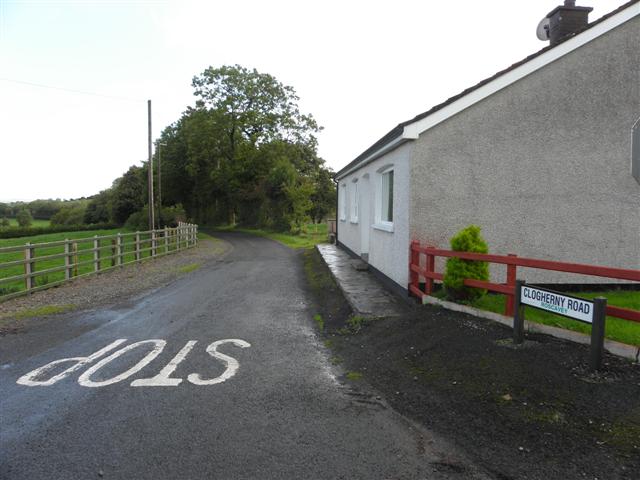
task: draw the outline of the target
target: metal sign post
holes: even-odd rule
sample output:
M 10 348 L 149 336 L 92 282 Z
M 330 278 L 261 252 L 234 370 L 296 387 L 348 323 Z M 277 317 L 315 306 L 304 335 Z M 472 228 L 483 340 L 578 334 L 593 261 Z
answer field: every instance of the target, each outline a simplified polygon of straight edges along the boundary
M 592 301 L 568 295 L 558 292 L 528 285 L 523 280 L 517 280 L 515 289 L 514 336 L 514 344 L 521 344 L 524 339 L 524 306 L 527 305 L 537 309 L 560 315 L 592 325 L 590 359 L 589 363 L 591 370 L 600 369 L 604 343 L 606 312 L 607 299 L 603 297 L 598 297 Z

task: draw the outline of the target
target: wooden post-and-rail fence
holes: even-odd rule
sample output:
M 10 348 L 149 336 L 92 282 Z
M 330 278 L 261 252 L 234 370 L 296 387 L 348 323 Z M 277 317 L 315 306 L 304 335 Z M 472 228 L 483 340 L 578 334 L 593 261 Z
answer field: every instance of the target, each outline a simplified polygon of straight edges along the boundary
M 432 294 L 435 280 L 443 282 L 444 274 L 435 271 L 435 261 L 436 257 L 450 258 L 455 257 L 465 260 L 483 261 L 492 264 L 501 264 L 506 266 L 506 283 L 502 284 L 471 279 L 464 279 L 464 285 L 502 294 L 507 297 L 504 314 L 509 317 L 514 315 L 517 268 L 521 267 L 601 277 L 605 278 L 635 282 L 640 282 L 640 270 L 617 268 L 519 257 L 513 254 L 505 255 L 497 255 L 445 250 L 430 246 L 423 246 L 417 240 L 410 244 L 410 257 L 409 268 L 410 280 L 409 293 L 421 299 Z M 606 315 L 640 323 L 640 311 L 607 305 L 606 310 Z M 424 280 L 424 291 L 420 288 Z M 421 261 L 422 256 L 426 257 Z
M 197 245 L 197 224 L 179 223 L 177 227 L 130 233 L 120 233 L 109 235 L 42 243 L 29 243 L 20 246 L 0 247 L 0 301 L 52 287 L 77 278 L 83 277 L 125 265 L 170 254 Z

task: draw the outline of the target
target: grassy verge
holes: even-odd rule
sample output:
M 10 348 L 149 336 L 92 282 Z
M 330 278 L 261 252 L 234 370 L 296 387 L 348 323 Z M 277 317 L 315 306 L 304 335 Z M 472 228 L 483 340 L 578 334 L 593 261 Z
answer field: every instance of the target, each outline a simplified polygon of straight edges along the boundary
M 525 318 L 530 321 L 583 333 L 590 334 L 591 330 L 590 325 L 554 314 L 529 307 L 525 307 Z M 632 345 L 640 346 L 640 323 L 633 322 L 608 316 L 606 322 L 606 338 Z M 616 291 L 582 292 L 576 293 L 571 295 L 587 299 L 592 299 L 598 296 L 606 297 L 609 305 L 636 310 L 640 310 L 640 292 L 634 291 L 615 290 Z M 497 294 L 487 294 L 469 305 L 483 310 L 503 314 L 505 310 L 506 296 Z M 435 293 L 438 298 L 444 298 L 444 293 L 440 291 Z
M 236 231 L 250 234 L 274 240 L 288 247 L 296 249 L 305 249 L 313 247 L 317 244 L 327 242 L 327 224 L 310 224 L 305 226 L 302 232 L 297 235 L 289 233 L 273 232 L 262 229 L 255 229 L 241 228 L 229 226 L 216 227 L 215 229 L 221 231 Z
M 34 318 L 65 313 L 76 309 L 78 305 L 72 304 L 61 304 L 59 305 L 53 304 L 23 310 L 16 313 L 8 313 L 0 315 L 0 336 L 10 332 L 14 332 L 20 329 L 21 321 Z
M 64 304 L 62 305 L 50 305 L 24 310 L 14 315 L 15 318 L 20 319 L 39 317 L 63 313 L 76 309 L 76 305 L 72 304 Z

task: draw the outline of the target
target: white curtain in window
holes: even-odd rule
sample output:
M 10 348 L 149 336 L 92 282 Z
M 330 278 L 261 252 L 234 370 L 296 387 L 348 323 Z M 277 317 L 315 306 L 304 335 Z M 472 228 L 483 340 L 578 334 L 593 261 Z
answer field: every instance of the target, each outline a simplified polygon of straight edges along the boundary
M 393 188 L 394 172 L 392 170 L 382 174 L 381 203 L 381 220 L 387 222 L 393 222 Z

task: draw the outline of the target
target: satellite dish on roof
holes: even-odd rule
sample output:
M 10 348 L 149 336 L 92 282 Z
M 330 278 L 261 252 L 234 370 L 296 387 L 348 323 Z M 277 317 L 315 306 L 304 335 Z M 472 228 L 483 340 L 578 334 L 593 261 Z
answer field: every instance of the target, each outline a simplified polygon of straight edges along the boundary
M 546 17 L 539 22 L 536 32 L 537 38 L 542 41 L 547 41 L 550 39 L 549 32 L 550 18 Z

